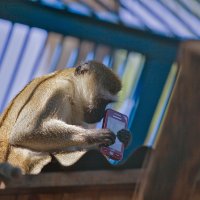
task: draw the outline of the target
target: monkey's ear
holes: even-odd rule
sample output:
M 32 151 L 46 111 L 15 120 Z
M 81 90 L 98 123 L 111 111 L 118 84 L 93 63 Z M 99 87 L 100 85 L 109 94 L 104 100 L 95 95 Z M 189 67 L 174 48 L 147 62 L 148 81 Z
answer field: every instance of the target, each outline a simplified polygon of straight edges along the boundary
M 85 64 L 82 64 L 76 67 L 75 74 L 76 75 L 84 74 L 88 72 L 89 71 L 89 67 L 88 63 L 83 63 Z

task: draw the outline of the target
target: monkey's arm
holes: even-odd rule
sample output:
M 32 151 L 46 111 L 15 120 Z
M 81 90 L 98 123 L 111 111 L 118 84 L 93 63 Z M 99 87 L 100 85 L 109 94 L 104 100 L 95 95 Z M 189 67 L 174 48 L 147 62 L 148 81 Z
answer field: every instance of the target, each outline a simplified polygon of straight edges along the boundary
M 115 140 L 115 136 L 110 130 L 106 129 L 85 129 L 81 127 L 73 125 L 69 125 L 64 122 L 60 120 L 55 119 L 51 119 L 44 122 L 38 128 L 31 130 L 27 132 L 24 126 L 19 124 L 14 127 L 10 139 L 10 143 L 13 145 L 30 149 L 37 151 L 55 152 L 71 150 L 72 149 L 76 150 L 76 149 L 83 149 L 88 148 L 93 146 L 96 147 L 103 144 L 108 145 L 112 144 Z

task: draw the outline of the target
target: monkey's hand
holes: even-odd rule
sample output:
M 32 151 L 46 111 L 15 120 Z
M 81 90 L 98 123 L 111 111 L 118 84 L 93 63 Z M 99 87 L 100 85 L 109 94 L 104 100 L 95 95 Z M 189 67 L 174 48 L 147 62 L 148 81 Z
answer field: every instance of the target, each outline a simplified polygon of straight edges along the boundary
M 125 129 L 121 129 L 121 130 L 117 132 L 117 138 L 123 143 L 125 148 L 129 145 L 132 138 L 132 135 L 130 131 Z
M 113 132 L 108 129 L 98 129 L 94 134 L 93 133 L 89 139 L 90 144 L 97 144 L 99 147 L 104 146 L 109 146 L 115 143 L 116 136 Z

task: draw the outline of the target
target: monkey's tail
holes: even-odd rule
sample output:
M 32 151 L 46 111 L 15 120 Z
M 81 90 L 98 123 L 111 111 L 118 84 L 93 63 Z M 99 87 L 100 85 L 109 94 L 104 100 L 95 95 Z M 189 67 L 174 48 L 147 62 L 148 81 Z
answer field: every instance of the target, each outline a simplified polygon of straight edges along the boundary
M 2 162 L 6 162 L 8 158 L 9 150 L 9 146 L 8 142 L 0 140 L 0 164 Z

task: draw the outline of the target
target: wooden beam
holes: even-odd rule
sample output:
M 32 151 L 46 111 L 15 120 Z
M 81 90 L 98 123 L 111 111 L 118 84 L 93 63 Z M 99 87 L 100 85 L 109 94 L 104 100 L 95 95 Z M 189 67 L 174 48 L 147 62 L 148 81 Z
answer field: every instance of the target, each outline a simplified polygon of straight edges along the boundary
M 134 199 L 141 200 L 148 200 L 152 199 L 161 200 L 186 200 L 193 199 L 193 195 L 197 196 L 197 192 L 200 193 L 198 178 L 198 174 L 200 171 L 200 98 L 200 42 L 196 41 L 192 41 L 183 43 L 180 51 L 179 62 L 180 70 L 166 116 L 160 131 L 160 138 L 159 138 L 154 157 L 152 158 L 148 168 L 148 172 L 145 180 L 140 187 L 138 195 L 134 195 Z
M 98 170 L 96 171 L 89 171 L 69 172 L 63 173 L 59 172 L 53 173 L 44 173 L 37 175 L 25 175 L 20 179 L 11 181 L 6 184 L 6 188 L 0 190 L 0 195 L 5 194 L 14 194 L 40 192 L 44 193 L 45 192 L 51 193 L 52 192 L 59 192 L 63 191 L 65 192 L 69 191 L 71 192 L 76 190 L 77 191 L 88 189 L 98 189 L 103 188 L 106 190 L 115 188 L 120 189 L 134 189 L 134 187 L 138 182 L 139 178 L 142 174 L 142 170 Z

